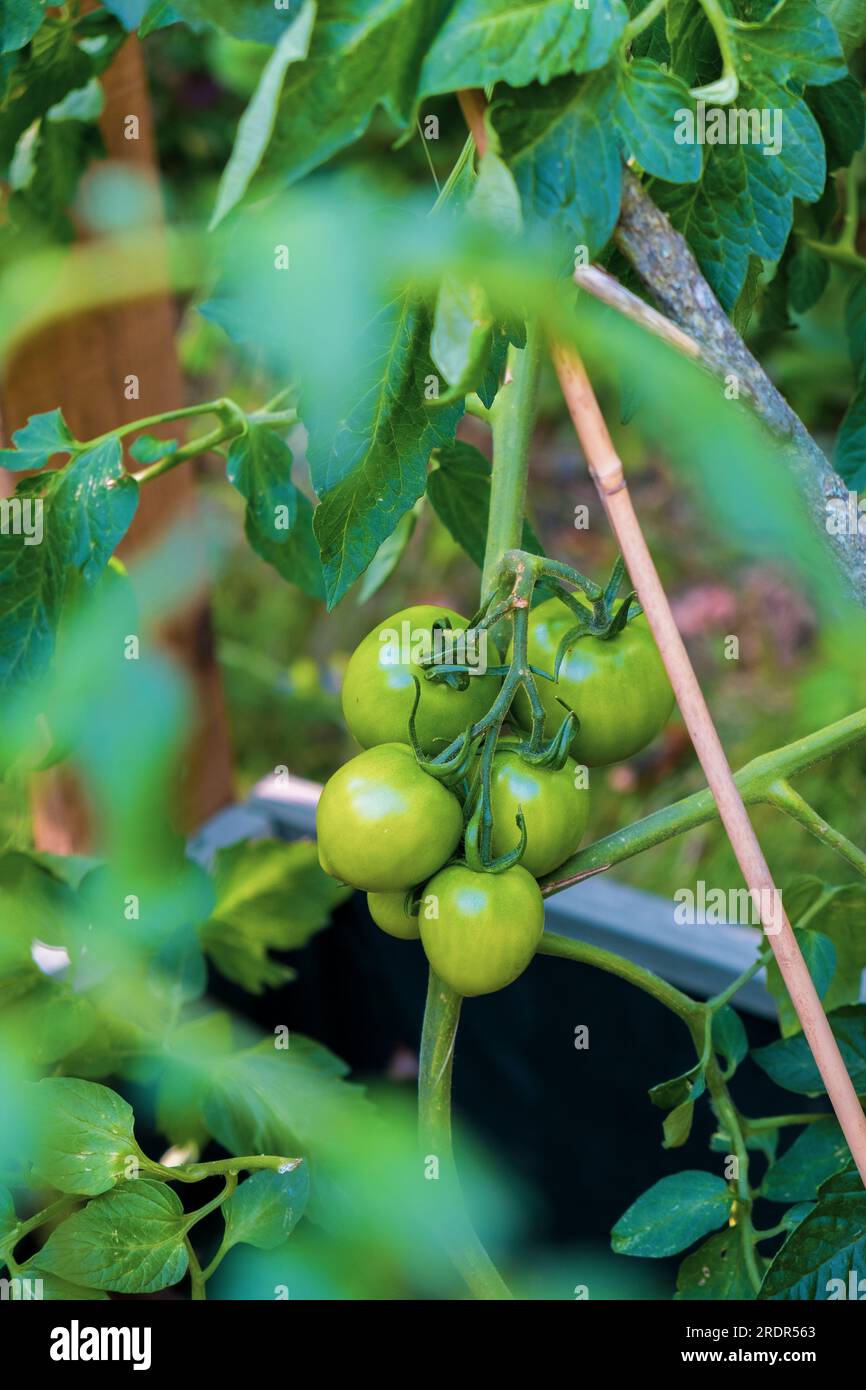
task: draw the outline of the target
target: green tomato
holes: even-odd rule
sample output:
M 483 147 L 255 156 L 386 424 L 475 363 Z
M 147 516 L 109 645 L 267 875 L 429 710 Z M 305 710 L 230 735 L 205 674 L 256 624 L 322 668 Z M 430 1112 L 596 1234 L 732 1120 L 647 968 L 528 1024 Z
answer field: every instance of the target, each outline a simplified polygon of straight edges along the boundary
M 367 898 L 368 909 L 373 920 L 379 928 L 390 935 L 402 939 L 411 940 L 420 938 L 420 929 L 418 915 L 407 911 L 407 892 L 387 893 L 368 893 Z
M 425 678 L 425 670 L 416 660 L 433 650 L 432 628 L 435 620 L 448 620 L 452 628 L 466 630 L 468 621 L 448 608 L 425 605 L 403 609 L 373 629 L 356 648 L 347 666 L 342 691 L 343 715 L 350 730 L 362 747 L 368 748 L 388 742 L 409 743 L 408 727 L 415 696 L 414 677 L 420 681 L 421 693 L 415 728 L 422 748 L 428 755 L 440 752 L 457 736 L 486 713 L 495 698 L 500 682 L 498 677 L 486 675 L 470 676 L 467 688 L 461 691 Z M 497 665 L 501 656 L 489 642 L 486 664 Z M 469 650 L 470 664 L 483 665 L 484 651 Z
M 523 973 L 536 951 L 543 930 L 544 910 L 540 889 L 531 874 L 518 865 L 498 874 L 478 873 L 461 864 L 446 867 L 429 882 L 424 891 L 420 915 L 421 940 L 433 971 L 458 994 L 468 997 L 490 993 L 507 986 Z
M 518 807 L 522 810 L 526 828 L 526 847 L 519 863 L 538 879 L 556 868 L 578 848 L 586 829 L 589 812 L 588 788 L 576 785 L 577 764 L 568 758 L 561 770 L 534 767 L 521 759 L 517 752 L 503 751 L 494 756 L 491 780 L 491 808 L 493 816 L 492 852 L 499 857 L 520 844 L 520 833 L 516 822 Z
M 569 749 L 576 762 L 592 767 L 631 758 L 655 738 L 670 716 L 674 703 L 674 695 L 646 618 L 642 614 L 628 622 L 618 635 L 608 640 L 586 635 L 577 638 L 567 651 L 556 683 L 536 677 L 536 683 L 545 714 L 545 733 L 550 736 L 561 723 L 565 713 L 557 697 L 573 710 L 581 723 Z M 560 642 L 576 621 L 572 612 L 557 598 L 550 598 L 532 612 L 529 623 L 528 656 L 530 664 L 552 675 Z M 531 727 L 529 703 L 521 688 L 514 704 L 515 715 L 524 727 Z
M 404 744 L 390 743 L 365 751 L 342 766 L 325 784 L 317 809 L 317 831 L 320 865 L 330 876 L 369 892 L 399 892 L 426 880 L 449 859 L 461 838 L 463 827 L 462 807 L 454 795 L 418 766 L 412 749 Z

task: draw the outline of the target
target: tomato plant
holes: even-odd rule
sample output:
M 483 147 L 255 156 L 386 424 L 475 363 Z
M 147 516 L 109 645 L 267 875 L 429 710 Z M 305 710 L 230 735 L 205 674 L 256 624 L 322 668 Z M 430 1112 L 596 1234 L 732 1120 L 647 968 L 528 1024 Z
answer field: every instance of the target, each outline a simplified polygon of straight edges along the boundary
M 532 982 L 538 956 L 574 961 L 574 1000 L 588 1000 L 596 971 L 629 983 L 674 1017 L 688 1065 L 650 1090 L 667 1151 L 689 1145 L 696 1113 L 712 1120 L 709 1156 L 623 1198 L 613 1252 L 658 1260 L 681 1253 L 677 1296 L 739 1301 L 830 1299 L 863 1245 L 866 1163 L 863 884 L 797 874 L 800 830 L 863 878 L 866 853 L 791 783 L 832 756 L 853 767 L 866 734 L 866 710 L 813 711 L 849 660 L 861 684 L 866 588 L 866 273 L 861 206 L 866 22 L 845 0 L 593 0 L 592 4 L 322 0 L 107 0 L 102 4 L 0 4 L 0 349 L 4 368 L 0 516 L 0 1082 L 0 1256 L 15 1298 L 97 1300 L 183 1288 L 191 1299 L 250 1297 L 376 1298 L 513 1297 L 471 1223 L 481 1183 L 463 1199 L 451 1144 L 451 1084 L 463 1001 L 483 1021 Z M 604 945 L 545 929 L 544 902 L 698 828 L 671 871 L 685 879 L 723 828 L 759 913 L 746 923 L 755 961 L 712 996 L 697 998 Z M 240 996 L 279 1010 L 312 942 L 356 889 L 384 934 L 364 937 L 334 996 L 369 986 L 381 959 L 430 966 L 418 1055 L 417 1115 L 357 1087 L 339 1057 L 267 1012 L 259 1029 L 232 1013 Z M 256 642 L 220 645 L 228 685 L 277 702 L 278 757 L 242 780 L 282 791 L 301 749 L 330 730 L 315 844 L 266 836 L 256 790 L 241 843 L 187 841 L 181 778 L 213 770 L 225 723 L 203 595 L 220 569 Z M 778 669 L 761 736 L 732 775 L 656 568 L 676 585 L 679 548 L 700 582 L 675 607 L 701 677 L 712 676 L 725 739 L 754 695 L 757 658 L 737 630 L 759 608 L 798 645 L 811 622 L 829 654 L 802 728 L 780 747 L 773 719 L 789 691 Z M 732 1002 L 763 970 L 780 1037 L 755 1048 Z M 783 904 L 744 807 L 789 818 Z M 807 1098 L 750 1114 L 739 1090 L 747 1057 L 784 1091 Z M 146 89 L 124 63 L 150 73 L 170 225 L 159 223 Z M 754 597 L 748 565 L 784 571 L 803 608 Z M 529 465 L 540 440 L 555 440 L 554 503 L 543 504 Z M 176 318 L 188 398 L 167 345 L 139 352 L 152 314 L 167 335 Z M 672 737 L 652 746 L 673 712 L 674 690 L 697 761 Z M 690 534 L 699 499 L 718 533 L 719 553 Z M 202 510 L 187 512 L 193 475 L 207 477 Z M 612 552 L 607 522 L 622 553 L 607 581 L 596 572 Z M 394 1076 L 411 1073 L 415 1058 L 400 1037 Z M 582 449 L 564 433 L 557 382 Z M 584 1107 L 578 1079 L 561 1123 Z M 155 517 L 174 524 L 149 551 Z M 835 441 L 831 463 L 810 432 Z M 292 667 L 276 639 L 290 627 Z M 337 763 L 350 735 L 363 750 Z M 133 314 L 112 339 L 112 314 Z M 210 998 L 221 978 L 231 1007 Z

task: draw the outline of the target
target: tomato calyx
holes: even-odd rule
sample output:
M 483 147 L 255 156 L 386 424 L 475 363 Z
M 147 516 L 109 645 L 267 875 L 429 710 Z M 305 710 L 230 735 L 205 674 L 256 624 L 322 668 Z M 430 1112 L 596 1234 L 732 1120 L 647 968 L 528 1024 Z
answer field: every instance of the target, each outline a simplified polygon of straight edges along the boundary
M 577 623 L 565 633 L 559 645 L 554 664 L 553 680 L 558 680 L 563 661 L 577 640 L 587 635 L 603 641 L 613 640 L 623 631 L 627 623 L 641 614 L 643 610 L 634 591 L 630 591 L 621 602 L 617 603 L 616 599 L 625 571 L 623 559 L 618 557 L 607 584 L 601 594 L 591 602 L 591 606 L 577 599 L 560 584 L 554 584 L 558 598 L 576 615 Z

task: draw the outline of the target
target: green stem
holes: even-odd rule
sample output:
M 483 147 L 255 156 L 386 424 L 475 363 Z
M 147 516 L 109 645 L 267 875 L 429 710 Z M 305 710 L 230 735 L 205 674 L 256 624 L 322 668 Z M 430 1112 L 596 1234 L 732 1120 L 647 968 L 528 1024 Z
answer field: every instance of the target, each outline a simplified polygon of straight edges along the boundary
M 814 809 L 784 778 L 780 778 L 768 791 L 767 802 L 793 818 L 829 848 L 833 849 L 860 873 L 866 877 L 866 854 L 820 816 Z
M 205 1278 L 197 1255 L 188 1236 L 186 1236 L 184 1242 L 188 1257 L 191 1286 L 191 1301 L 206 1301 Z
M 25 1236 L 56 1217 L 63 1217 L 84 1199 L 77 1195 L 68 1195 L 58 1199 L 41 1210 L 25 1221 L 19 1222 L 15 1229 L 10 1233 L 8 1240 L 8 1247 L 11 1252 Z
M 866 259 L 854 250 L 841 243 L 829 244 L 818 240 L 806 239 L 804 244 L 826 259 L 834 263 L 861 273 L 866 270 Z
M 299 1158 L 289 1158 L 271 1155 L 252 1155 L 170 1167 L 154 1163 L 149 1166 L 154 1175 L 166 1181 L 197 1182 L 216 1176 L 235 1175 L 239 1172 L 265 1169 L 275 1171 L 290 1171 L 298 1166 L 303 1161 Z
M 237 1174 L 230 1171 L 226 1176 L 226 1181 L 221 1191 L 210 1201 L 194 1211 L 188 1214 L 185 1223 L 187 1232 L 213 1211 L 224 1204 L 237 1188 Z
M 827 1117 L 826 1112 L 807 1112 L 796 1114 L 787 1114 L 779 1116 L 760 1117 L 754 1119 L 741 1117 L 744 1130 L 746 1134 L 759 1133 L 783 1127 L 800 1126 L 814 1123 Z
M 718 808 L 708 788 L 656 812 L 583 848 L 552 873 L 541 880 L 542 892 L 547 897 L 565 889 L 579 876 L 607 869 L 676 836 L 710 822 L 718 816 Z M 772 791 L 780 780 L 806 770 L 818 762 L 856 744 L 866 736 L 866 709 L 861 709 L 846 718 L 769 753 L 760 755 L 735 773 L 735 780 L 746 804 L 772 803 Z
M 131 474 L 138 484 L 145 484 L 171 471 L 178 466 L 199 454 L 204 453 L 224 442 L 239 436 L 242 432 L 242 427 L 235 423 L 229 425 L 220 425 L 208 433 L 198 437 L 179 449 L 143 469 Z
M 538 324 L 531 321 L 527 323 L 525 349 L 519 350 L 512 345 L 508 352 L 506 381 L 496 396 L 491 412 L 494 464 L 492 476 L 488 526 L 482 582 L 482 600 L 488 599 L 495 590 L 498 568 L 505 552 L 520 548 L 523 528 L 530 442 L 535 416 L 540 360 L 541 336 Z
M 858 161 L 854 157 L 845 174 L 845 211 L 841 230 L 836 246 L 857 256 L 856 239 L 859 227 L 859 176 Z
M 748 1179 L 749 1167 L 749 1156 L 739 1116 L 716 1060 L 712 1057 L 706 1069 L 707 1086 L 716 1112 L 730 1138 L 737 1161 L 737 1224 L 745 1266 L 750 1283 L 756 1293 L 760 1290 L 762 1279 L 755 1252 L 755 1234 L 752 1222 L 752 1197 Z
M 82 448 L 89 450 L 112 438 L 121 439 L 133 433 L 150 427 L 207 414 L 222 415 L 229 411 L 236 411 L 235 404 L 224 397 L 216 400 L 144 417 L 117 427 L 81 444 Z
M 561 958 L 592 966 L 623 979 L 645 992 L 674 1013 L 686 1023 L 700 1049 L 703 1045 L 706 1005 L 692 999 L 648 970 L 615 953 L 582 941 L 545 931 L 538 947 L 538 954 Z
M 628 22 L 624 28 L 621 40 L 621 47 L 625 48 L 644 32 L 665 9 L 668 0 L 650 0 L 649 4 Z
M 485 1300 L 506 1300 L 512 1297 L 470 1222 L 460 1188 L 453 1156 L 451 1124 L 451 1088 L 455 1042 L 462 999 L 440 980 L 431 968 L 422 1034 L 419 1067 L 419 1134 L 424 1160 L 438 1159 L 438 1177 L 429 1179 L 444 1197 L 443 1227 L 447 1232 L 445 1239 L 450 1257 L 475 1297 Z
M 738 93 L 739 85 L 734 47 L 730 32 L 728 18 L 719 0 L 698 0 L 714 33 L 722 60 L 722 77 L 719 82 L 729 84 L 729 89 L 724 95 L 727 101 L 734 101 Z M 713 83 L 704 88 L 691 89 L 693 95 L 713 96 L 716 101 L 720 99 L 717 83 Z
M 759 955 L 753 963 L 749 966 L 726 988 L 707 1002 L 707 1007 L 713 1014 L 719 1011 L 738 993 L 740 989 L 754 977 L 766 963 L 763 956 Z

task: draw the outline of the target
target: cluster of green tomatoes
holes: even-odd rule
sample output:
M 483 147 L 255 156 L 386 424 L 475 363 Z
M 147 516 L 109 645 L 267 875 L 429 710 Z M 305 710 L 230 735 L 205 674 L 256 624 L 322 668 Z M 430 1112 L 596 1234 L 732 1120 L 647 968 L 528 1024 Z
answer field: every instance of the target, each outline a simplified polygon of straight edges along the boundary
M 502 719 L 489 721 L 510 666 L 487 665 L 472 673 L 420 657 L 415 642 L 394 644 L 395 634 L 422 635 L 431 651 L 435 632 L 465 633 L 469 623 L 446 607 L 418 606 L 401 611 L 372 630 L 352 654 L 345 676 L 341 703 L 348 728 L 364 750 L 341 767 L 326 784 L 317 808 L 319 860 L 326 873 L 367 893 L 370 913 L 381 930 L 404 939 L 419 939 L 436 974 L 462 996 L 484 995 L 508 985 L 524 971 L 537 949 L 543 928 L 543 897 L 539 882 L 559 868 L 580 847 L 589 819 L 588 769 L 630 757 L 653 739 L 670 716 L 674 696 L 645 618 L 640 612 L 602 638 L 587 631 L 575 637 L 574 605 L 552 596 L 523 616 L 522 656 L 532 672 L 536 696 L 520 685 Z M 505 660 L 514 662 L 514 644 Z

